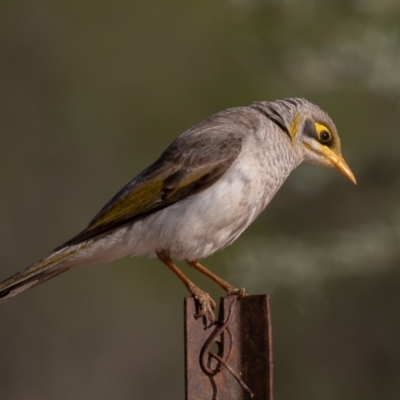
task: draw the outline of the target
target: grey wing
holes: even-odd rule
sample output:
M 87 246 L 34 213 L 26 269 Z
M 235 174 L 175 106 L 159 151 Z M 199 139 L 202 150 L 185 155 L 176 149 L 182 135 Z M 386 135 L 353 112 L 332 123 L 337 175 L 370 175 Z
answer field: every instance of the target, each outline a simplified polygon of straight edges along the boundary
M 242 144 L 242 134 L 208 129 L 206 133 L 202 132 L 200 127 L 195 127 L 201 131 L 188 132 L 180 137 L 167 148 L 157 161 L 145 170 L 119 191 L 94 218 L 86 229 L 60 247 L 76 244 L 105 234 L 128 223 L 134 222 L 171 205 L 188 196 L 203 191 L 220 179 L 233 163 L 240 153 Z

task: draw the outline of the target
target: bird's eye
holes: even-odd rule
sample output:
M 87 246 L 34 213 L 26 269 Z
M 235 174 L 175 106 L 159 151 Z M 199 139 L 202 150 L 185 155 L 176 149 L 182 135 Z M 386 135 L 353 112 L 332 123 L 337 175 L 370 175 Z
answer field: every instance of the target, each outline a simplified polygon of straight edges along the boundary
M 324 130 L 320 132 L 320 139 L 321 143 L 329 143 L 331 140 L 331 136 L 330 132 Z
M 315 123 L 315 130 L 317 135 L 317 139 L 321 144 L 330 145 L 332 142 L 332 134 L 330 130 L 326 125 L 316 122 Z

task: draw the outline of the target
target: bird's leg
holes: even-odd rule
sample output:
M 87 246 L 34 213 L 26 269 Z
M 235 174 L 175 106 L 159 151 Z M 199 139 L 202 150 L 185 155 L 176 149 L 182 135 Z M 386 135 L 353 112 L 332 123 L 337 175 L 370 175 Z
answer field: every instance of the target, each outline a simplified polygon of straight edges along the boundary
M 206 316 L 210 322 L 210 326 L 214 323 L 215 319 L 214 311 L 216 304 L 209 294 L 203 291 L 186 277 L 182 272 L 173 262 L 170 257 L 168 253 L 164 251 L 159 251 L 161 252 L 156 252 L 157 257 L 184 283 L 187 288 L 194 298 L 198 301 L 200 305 L 200 309 L 199 313 L 194 316 L 198 318 Z
M 226 281 L 221 278 L 196 261 L 192 261 L 186 260 L 187 263 L 203 274 L 208 277 L 216 283 L 223 289 L 227 292 L 228 295 L 238 295 L 240 299 L 241 297 L 245 296 L 246 292 L 244 288 L 239 288 L 239 289 L 234 287 Z

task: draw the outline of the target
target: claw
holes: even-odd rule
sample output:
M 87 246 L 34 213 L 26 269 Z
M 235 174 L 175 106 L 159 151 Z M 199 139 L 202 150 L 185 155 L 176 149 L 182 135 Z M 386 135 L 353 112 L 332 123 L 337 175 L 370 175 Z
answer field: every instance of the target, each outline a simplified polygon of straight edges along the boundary
M 195 299 L 199 302 L 200 306 L 200 311 L 194 316 L 197 318 L 206 317 L 210 322 L 210 326 L 211 324 L 212 326 L 215 321 L 215 315 L 213 311 L 215 309 L 216 305 L 214 301 L 207 293 L 203 292 L 203 294 L 199 296 L 199 295 L 195 296 Z
M 228 295 L 234 295 L 238 296 L 239 299 L 245 296 L 246 296 L 246 289 L 244 288 L 237 288 L 231 287 L 227 292 Z
M 208 326 L 212 326 L 216 320 L 215 315 L 213 311 L 215 309 L 216 305 L 215 301 L 211 297 L 209 294 L 196 287 L 193 291 L 193 295 L 195 299 L 199 302 L 200 307 L 200 311 L 196 314 L 195 313 L 195 318 L 200 318 L 205 317 L 209 322 Z

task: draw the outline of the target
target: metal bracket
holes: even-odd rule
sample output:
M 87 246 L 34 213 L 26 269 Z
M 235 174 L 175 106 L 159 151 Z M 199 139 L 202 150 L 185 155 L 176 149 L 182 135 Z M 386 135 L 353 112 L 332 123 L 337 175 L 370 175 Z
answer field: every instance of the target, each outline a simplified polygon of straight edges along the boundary
M 197 311 L 196 302 L 192 297 L 185 298 L 185 356 L 186 400 L 273 400 L 272 391 L 272 342 L 269 301 L 269 295 L 251 295 L 238 299 L 238 296 L 228 296 L 221 299 L 219 313 L 219 318 L 215 325 L 206 328 L 203 320 L 194 317 Z

